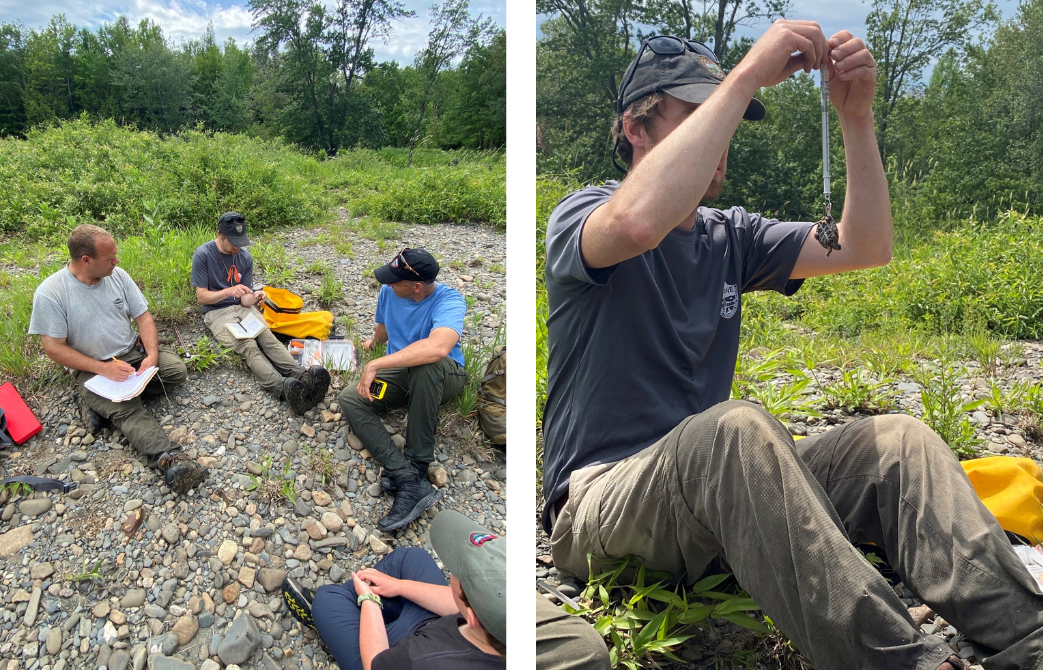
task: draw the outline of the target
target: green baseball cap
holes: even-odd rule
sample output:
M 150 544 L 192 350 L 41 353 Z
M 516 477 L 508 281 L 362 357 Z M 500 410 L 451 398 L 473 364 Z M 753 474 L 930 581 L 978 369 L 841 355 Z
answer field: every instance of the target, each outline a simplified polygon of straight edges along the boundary
M 431 541 L 440 560 L 460 583 L 471 607 L 486 630 L 501 643 L 506 644 L 506 540 L 494 534 L 462 514 L 451 510 L 446 510 L 439 513 L 432 522 L 430 534 Z

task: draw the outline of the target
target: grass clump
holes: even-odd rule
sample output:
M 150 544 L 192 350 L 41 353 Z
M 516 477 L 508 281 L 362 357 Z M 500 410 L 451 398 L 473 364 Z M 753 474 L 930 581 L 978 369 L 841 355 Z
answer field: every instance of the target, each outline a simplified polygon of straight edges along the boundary
M 319 303 L 324 307 L 329 307 L 341 299 L 344 295 L 343 286 L 335 277 L 331 272 L 323 275 L 321 283 L 315 295 Z
M 285 500 L 294 505 L 297 496 L 295 479 L 288 459 L 282 474 L 273 469 L 273 456 L 266 456 L 260 464 L 255 464 L 260 470 L 260 475 L 249 474 L 252 483 L 245 488 L 249 491 L 257 491 L 260 497 L 270 502 Z
M 209 336 L 204 335 L 197 340 L 194 346 L 187 352 L 178 345 L 177 350 L 179 354 L 186 358 L 185 362 L 187 367 L 197 372 L 203 372 L 212 367 L 237 363 L 239 359 L 232 349 L 225 347 Z
M 924 413 L 922 420 L 944 440 L 959 458 L 975 457 L 980 441 L 965 414 L 973 411 L 983 404 L 985 400 L 968 400 L 964 398 L 960 388 L 959 379 L 965 372 L 961 367 L 950 363 L 946 363 L 939 365 L 922 365 L 912 373 L 915 381 L 920 387 Z

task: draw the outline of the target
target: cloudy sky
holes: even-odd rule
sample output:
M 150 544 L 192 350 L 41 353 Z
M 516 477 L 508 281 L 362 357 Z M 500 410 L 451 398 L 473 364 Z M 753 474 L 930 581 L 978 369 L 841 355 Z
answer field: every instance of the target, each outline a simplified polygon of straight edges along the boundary
M 241 45 L 253 41 L 257 35 L 251 33 L 251 17 L 246 3 L 229 0 L 85 0 L 73 3 L 60 0 L 0 0 L 0 22 L 21 21 L 27 28 L 39 28 L 46 25 L 52 16 L 63 12 L 74 25 L 94 29 L 125 14 L 134 25 L 148 17 L 160 26 L 166 36 L 176 41 L 201 37 L 209 21 L 213 23 L 217 41 L 221 43 L 231 36 Z M 414 19 L 396 22 L 389 45 L 373 44 L 378 61 L 395 59 L 404 64 L 411 63 L 414 55 L 424 45 L 429 29 L 429 10 L 432 0 L 403 0 L 403 4 L 418 15 Z M 506 0 L 471 0 L 471 15 L 490 17 L 502 28 L 506 23 Z

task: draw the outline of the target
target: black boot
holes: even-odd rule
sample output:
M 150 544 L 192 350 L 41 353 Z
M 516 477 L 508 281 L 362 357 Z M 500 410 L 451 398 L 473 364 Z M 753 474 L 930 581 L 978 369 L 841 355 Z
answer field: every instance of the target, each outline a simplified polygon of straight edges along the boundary
M 383 532 L 390 532 L 404 527 L 418 518 L 423 511 L 433 506 L 442 498 L 444 491 L 435 489 L 428 481 L 417 476 L 406 479 L 400 479 L 396 481 L 398 489 L 393 503 L 387 515 L 378 521 L 378 529 Z
M 166 483 L 175 493 L 183 494 L 192 489 L 198 488 L 206 479 L 209 473 L 207 469 L 199 463 L 188 458 L 184 453 L 177 451 L 169 451 L 160 455 L 158 462 L 159 468 L 164 471 L 164 479 Z
M 300 585 L 293 579 L 286 577 L 282 583 L 281 589 L 283 597 L 292 616 L 305 626 L 315 629 L 314 620 L 312 616 L 312 603 L 314 596 L 310 590 Z
M 322 365 L 313 365 L 307 369 L 300 379 L 305 383 L 309 390 L 308 401 L 311 407 L 313 407 L 325 399 L 331 380 L 329 372 Z
M 304 382 L 297 379 L 289 378 L 285 378 L 283 385 L 283 391 L 282 396 L 287 402 L 294 413 L 301 416 L 315 405 L 309 404 L 310 396 L 310 391 L 308 386 Z
M 383 492 L 388 495 L 393 495 L 397 492 L 398 488 L 397 482 L 382 468 L 379 477 L 379 479 Z

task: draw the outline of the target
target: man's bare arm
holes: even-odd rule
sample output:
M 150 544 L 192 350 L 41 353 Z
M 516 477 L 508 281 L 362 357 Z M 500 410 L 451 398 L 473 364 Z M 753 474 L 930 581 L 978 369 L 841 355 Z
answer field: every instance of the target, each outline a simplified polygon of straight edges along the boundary
M 197 301 L 202 305 L 213 305 L 229 297 L 243 297 L 253 293 L 249 287 L 241 284 L 238 284 L 231 287 L 217 291 L 210 291 L 201 287 L 195 287 Z
M 620 188 L 608 202 L 592 212 L 585 223 L 581 237 L 581 251 L 585 264 L 592 268 L 607 267 L 655 248 L 670 231 L 692 217 L 707 189 L 750 100 L 760 87 L 774 85 L 801 69 L 810 70 L 824 65 L 828 56 L 825 36 L 816 22 L 779 20 L 768 30 L 707 100 L 670 134 L 659 142 L 629 174 Z
M 41 334 L 41 345 L 46 355 L 53 361 L 68 368 L 102 375 L 115 381 L 122 381 L 135 372 L 134 368 L 126 363 L 115 361 L 104 362 L 95 360 L 71 348 L 67 343 L 67 338 L 56 338 Z

